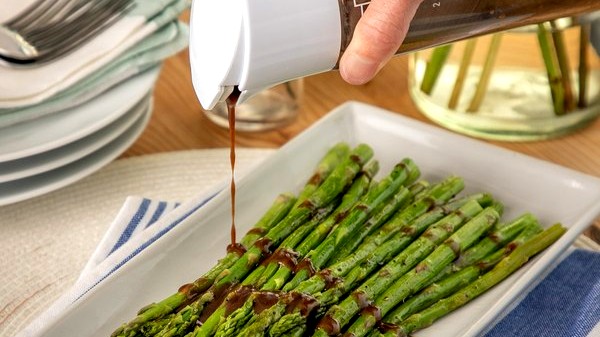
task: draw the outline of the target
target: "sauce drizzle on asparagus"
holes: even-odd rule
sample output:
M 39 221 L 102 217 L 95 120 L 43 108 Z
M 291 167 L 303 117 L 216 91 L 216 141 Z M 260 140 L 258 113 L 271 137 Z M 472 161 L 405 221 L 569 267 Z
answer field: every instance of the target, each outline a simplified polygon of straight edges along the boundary
M 236 240 L 235 211 L 235 198 L 236 194 L 235 175 L 234 176 L 236 159 L 235 142 L 235 111 L 238 100 L 241 93 L 236 85 L 233 91 L 226 100 L 228 111 L 229 132 L 230 140 L 230 154 L 231 176 L 230 192 L 231 194 L 231 218 L 232 216 L 230 233 L 231 241 L 231 246 L 235 246 Z

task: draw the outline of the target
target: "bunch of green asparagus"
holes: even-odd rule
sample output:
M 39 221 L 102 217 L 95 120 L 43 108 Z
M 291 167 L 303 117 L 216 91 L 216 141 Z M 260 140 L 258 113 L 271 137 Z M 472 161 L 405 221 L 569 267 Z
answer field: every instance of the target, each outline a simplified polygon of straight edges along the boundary
M 226 256 L 204 275 L 167 298 L 143 308 L 133 320 L 124 324 L 113 333 L 114 337 L 155 336 L 183 336 L 190 337 L 213 336 L 373 336 L 405 336 L 428 325 L 470 301 L 505 278 L 560 237 L 566 230 L 558 224 L 544 230 L 533 215 L 526 214 L 507 222 L 501 221 L 503 206 L 489 194 L 481 193 L 457 197 L 465 185 L 460 177 L 452 176 L 435 183 L 421 180 L 419 167 L 410 159 L 402 159 L 382 180 L 373 179 L 380 168 L 371 148 L 364 144 L 351 148 L 344 142 L 331 147 L 297 197 L 287 193 L 280 195 L 253 228 L 235 245 L 230 245 Z

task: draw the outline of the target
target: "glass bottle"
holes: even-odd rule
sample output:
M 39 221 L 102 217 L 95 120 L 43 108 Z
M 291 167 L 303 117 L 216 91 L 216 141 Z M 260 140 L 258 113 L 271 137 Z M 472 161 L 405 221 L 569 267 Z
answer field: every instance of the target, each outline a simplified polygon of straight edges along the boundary
M 190 21 L 190 55 L 193 84 L 199 99 L 205 109 L 210 109 L 230 95 L 236 85 L 241 92 L 239 103 L 264 89 L 289 80 L 335 69 L 341 56 L 351 39 L 355 26 L 371 1 L 364 0 L 193 0 Z M 600 1 L 596 0 L 423 0 L 412 22 L 407 36 L 398 53 L 413 51 L 489 33 L 563 17 L 600 10 Z

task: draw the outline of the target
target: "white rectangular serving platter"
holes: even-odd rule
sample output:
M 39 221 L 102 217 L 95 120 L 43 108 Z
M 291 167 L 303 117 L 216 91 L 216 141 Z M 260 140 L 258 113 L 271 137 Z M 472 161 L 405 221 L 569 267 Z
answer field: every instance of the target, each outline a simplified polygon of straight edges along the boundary
M 546 227 L 559 221 L 570 229 L 561 239 L 515 274 L 484 295 L 415 335 L 420 337 L 437 336 L 478 336 L 520 295 L 536 284 L 574 240 L 600 213 L 600 180 L 569 169 L 512 152 L 361 103 L 350 102 L 341 106 L 285 145 L 248 174 L 238 181 L 236 222 L 241 233 L 248 229 L 268 207 L 279 193 L 287 191 L 297 192 L 309 177 L 318 161 L 331 146 L 342 140 L 353 144 L 366 143 L 372 146 L 381 165 L 380 176 L 386 173 L 404 157 L 411 157 L 421 168 L 422 178 L 435 182 L 451 174 L 463 176 L 467 187 L 463 193 L 483 191 L 489 192 L 506 205 L 504 219 L 510 219 L 528 211 L 536 215 Z M 48 337 L 83 336 L 107 336 L 122 323 L 133 318 L 138 309 L 147 304 L 161 299 L 175 292 L 179 286 L 198 277 L 224 255 L 229 238 L 230 212 L 229 190 L 225 189 L 208 203 L 186 217 L 186 213 L 196 209 L 194 205 L 183 205 L 163 220 L 178 223 L 173 229 L 123 265 L 88 292 L 59 317 L 48 324 L 40 335 Z

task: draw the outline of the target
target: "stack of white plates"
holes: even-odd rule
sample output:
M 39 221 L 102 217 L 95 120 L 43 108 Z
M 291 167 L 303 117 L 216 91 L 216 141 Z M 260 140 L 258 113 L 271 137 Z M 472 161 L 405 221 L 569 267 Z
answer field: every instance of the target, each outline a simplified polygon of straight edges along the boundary
M 158 67 L 141 74 L 76 107 L 18 124 L 0 128 L 0 206 L 13 203 L 47 193 L 72 183 L 96 171 L 116 158 L 128 148 L 137 139 L 144 129 L 152 113 L 152 91 L 159 72 Z

